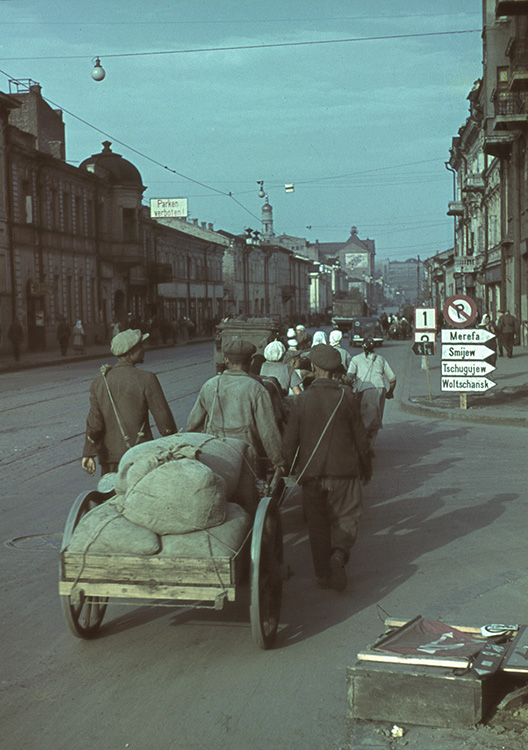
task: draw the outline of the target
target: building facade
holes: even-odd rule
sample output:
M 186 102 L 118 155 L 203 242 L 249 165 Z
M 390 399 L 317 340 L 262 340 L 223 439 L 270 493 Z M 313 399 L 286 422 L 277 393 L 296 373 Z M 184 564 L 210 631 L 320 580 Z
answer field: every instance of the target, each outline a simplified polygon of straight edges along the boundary
M 448 215 L 453 216 L 454 226 L 452 259 L 436 256 L 428 262 L 432 284 L 429 295 L 434 299 L 439 286 L 449 292 L 466 294 L 474 298 L 481 312 L 488 312 L 495 320 L 500 310 L 510 310 L 521 324 L 521 343 L 528 344 L 528 163 L 527 147 L 528 127 L 528 0 L 483 0 L 483 70 L 468 97 L 470 115 L 452 141 L 448 166 L 454 173 L 453 199 L 448 204 Z M 441 273 L 446 273 L 444 284 Z

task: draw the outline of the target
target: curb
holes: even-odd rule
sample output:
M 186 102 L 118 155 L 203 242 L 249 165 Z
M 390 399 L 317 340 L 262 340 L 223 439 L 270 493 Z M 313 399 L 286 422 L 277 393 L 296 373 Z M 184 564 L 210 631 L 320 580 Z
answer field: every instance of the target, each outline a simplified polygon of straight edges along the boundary
M 475 424 L 498 425 L 503 425 L 524 428 L 528 428 L 528 418 L 515 417 L 495 416 L 484 414 L 473 414 L 460 410 L 460 412 L 413 403 L 406 399 L 399 399 L 399 405 L 404 412 L 411 413 L 431 418 L 440 418 L 445 420 L 471 423 Z
M 109 350 L 105 353 L 91 354 L 86 354 L 74 357 L 60 357 L 53 359 L 35 362 L 28 361 L 24 363 L 22 362 L 16 362 L 6 365 L 0 365 L 0 374 L 16 372 L 45 367 L 49 367 L 64 364 L 77 363 L 83 361 L 90 361 L 103 359 L 108 356 L 112 356 Z M 184 343 L 170 344 L 165 344 L 150 346 L 144 351 L 155 351 L 165 349 L 175 349 L 195 344 L 214 341 L 214 338 L 198 338 L 189 340 Z

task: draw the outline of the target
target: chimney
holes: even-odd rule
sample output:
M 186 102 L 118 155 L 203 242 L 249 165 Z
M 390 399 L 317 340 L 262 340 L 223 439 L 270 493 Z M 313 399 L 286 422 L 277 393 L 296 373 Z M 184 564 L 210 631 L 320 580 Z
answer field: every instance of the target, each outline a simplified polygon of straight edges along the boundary
M 198 226 L 198 220 L 197 218 L 193 218 L 193 224 L 196 226 Z
M 208 229 L 211 231 L 213 231 L 213 223 L 208 223 Z
M 207 222 L 203 221 L 201 223 L 202 228 L 205 229 L 207 228 Z

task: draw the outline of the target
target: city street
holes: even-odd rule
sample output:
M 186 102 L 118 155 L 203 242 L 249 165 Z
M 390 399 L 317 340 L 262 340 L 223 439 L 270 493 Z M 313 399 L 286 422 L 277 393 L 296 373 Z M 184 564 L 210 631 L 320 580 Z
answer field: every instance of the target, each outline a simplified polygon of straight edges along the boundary
M 390 739 L 390 725 L 356 724 L 346 718 L 346 667 L 356 664 L 356 654 L 383 633 L 385 617 L 410 618 L 420 614 L 452 624 L 479 625 L 491 622 L 527 623 L 528 615 L 526 592 L 526 432 L 518 427 L 464 423 L 404 412 L 397 399 L 405 389 L 410 341 L 388 342 L 378 352 L 386 357 L 399 378 L 395 400 L 387 402 L 384 427 L 377 441 L 373 482 L 364 488 L 364 517 L 349 566 L 349 586 L 344 593 L 316 589 L 298 492 L 295 488 L 282 506 L 286 561 L 295 573 L 284 586 L 281 624 L 275 649 L 262 652 L 252 641 L 246 601 L 227 606 L 222 612 L 109 605 L 99 636 L 90 642 L 73 638 L 64 621 L 58 595 L 58 552 L 67 513 L 79 493 L 96 485 L 80 468 L 89 386 L 103 361 L 87 361 L 0 375 L 0 452 L 2 533 L 1 560 L 2 630 L 4 635 L 0 748 L 81 750 L 129 748 L 133 750 L 283 750 L 381 750 L 405 746 L 414 750 L 474 748 L 522 750 L 523 737 L 505 736 L 494 729 L 436 730 L 407 726 L 403 741 Z M 212 342 L 147 352 L 143 367 L 157 373 L 181 431 L 202 383 L 214 374 Z

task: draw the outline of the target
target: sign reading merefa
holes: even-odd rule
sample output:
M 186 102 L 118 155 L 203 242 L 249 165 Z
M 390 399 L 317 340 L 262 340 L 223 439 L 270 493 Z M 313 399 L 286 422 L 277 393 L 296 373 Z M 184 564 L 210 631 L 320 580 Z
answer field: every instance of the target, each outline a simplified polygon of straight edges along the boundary
M 154 198 L 150 200 L 150 212 L 151 218 L 163 218 L 182 217 L 184 218 L 188 216 L 188 198 Z
M 441 334 L 441 340 L 443 344 L 452 343 L 460 343 L 483 344 L 489 341 L 496 336 L 488 330 L 483 328 L 477 329 L 469 329 L 442 329 Z

